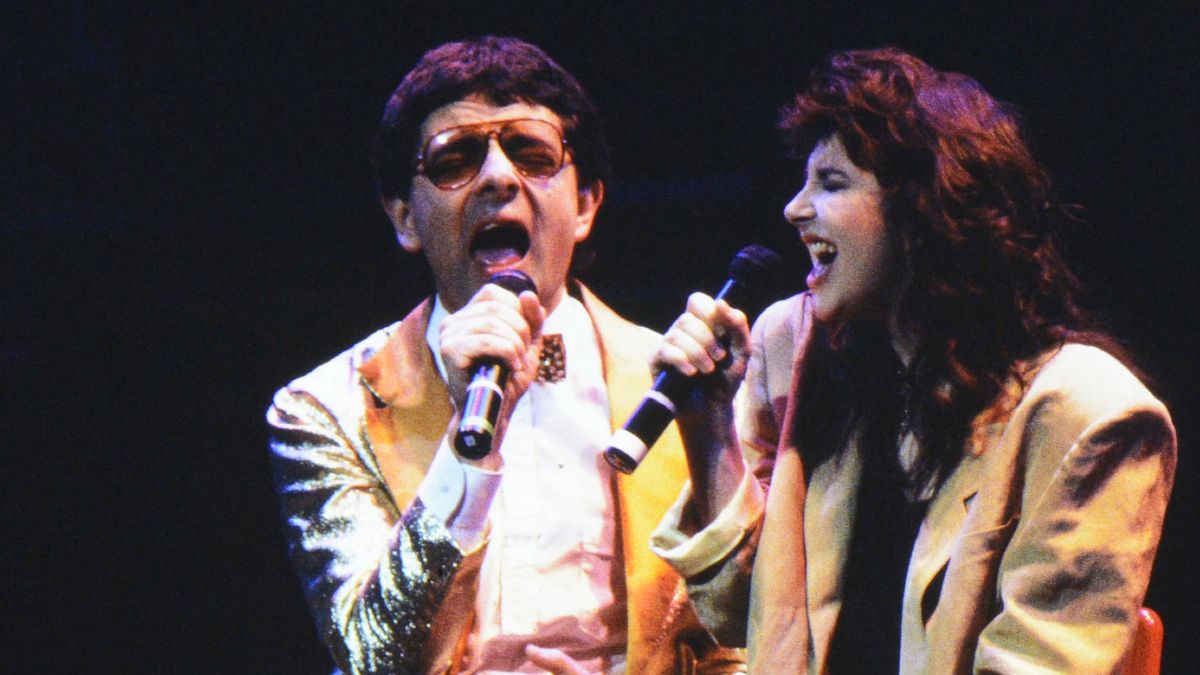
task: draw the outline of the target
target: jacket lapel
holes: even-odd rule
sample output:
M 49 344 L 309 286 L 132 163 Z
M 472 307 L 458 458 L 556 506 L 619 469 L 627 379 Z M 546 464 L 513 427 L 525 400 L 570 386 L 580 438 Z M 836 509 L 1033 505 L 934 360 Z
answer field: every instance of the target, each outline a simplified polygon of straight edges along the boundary
M 787 404 L 781 415 L 775 408 L 780 438 L 774 459 L 759 546 L 752 568 L 748 632 L 749 660 L 755 672 L 807 672 L 812 654 L 809 592 L 813 583 L 806 542 L 811 537 L 805 528 L 809 518 L 809 491 L 800 454 L 791 437 L 796 400 L 791 394 L 798 390 L 801 372 L 799 360 L 807 343 L 811 322 L 811 307 L 802 299 L 802 305 L 788 331 L 780 335 L 783 339 L 766 343 L 768 361 L 774 355 L 787 358 L 791 366 L 786 393 Z M 777 353 L 773 350 L 791 350 L 791 355 Z M 790 645 L 790 649 L 779 649 L 782 644 Z
M 426 300 L 401 321 L 382 348 L 358 368 L 368 396 L 365 418 L 366 432 L 382 475 L 398 509 L 403 510 L 412 500 L 435 455 L 452 413 L 448 391 L 437 370 L 425 338 L 425 333 L 432 308 L 432 300 Z
M 979 490 L 981 460 L 977 457 L 967 456 L 962 461 L 936 495 L 930 505 L 915 542 L 906 582 L 906 597 L 910 594 L 919 599 L 933 580 L 947 563 L 957 542 L 967 515 L 970 501 Z
M 991 562 L 971 549 L 978 537 L 964 537 L 965 532 L 976 532 L 985 535 L 1000 526 L 1003 514 L 992 512 L 1005 507 L 988 495 L 984 482 L 988 475 L 1001 475 L 988 468 L 996 457 L 992 450 L 1004 428 L 1003 423 L 981 425 L 963 458 L 933 498 L 917 536 L 906 580 L 901 624 L 901 665 L 904 672 L 930 671 L 956 672 L 969 666 L 973 644 L 964 638 L 975 635 L 988 599 L 978 597 L 978 589 L 987 585 L 978 578 L 992 573 Z M 931 653 L 928 646 L 936 641 L 939 653 Z M 968 593 L 955 592 L 962 586 Z M 990 503 L 977 503 L 982 498 Z
M 679 594 L 680 580 L 667 564 L 651 552 L 648 543 L 653 530 L 674 501 L 687 475 L 686 462 L 676 428 L 672 424 L 633 474 L 617 474 L 616 485 L 619 524 L 624 563 L 628 619 L 628 658 L 625 671 L 632 673 L 662 673 L 674 656 L 674 646 L 662 644 L 676 632 L 667 629 L 686 609 L 686 595 Z M 617 315 L 584 287 L 578 286 L 580 296 L 591 317 L 599 339 L 610 406 L 611 422 L 614 428 L 624 423 L 652 384 L 647 357 L 660 338 L 656 333 L 628 322 Z
M 840 613 L 843 591 L 841 581 L 849 547 L 862 463 L 857 444 L 852 441 L 845 453 L 816 468 L 811 479 L 804 517 L 804 535 L 808 543 L 806 560 L 810 629 L 813 653 L 817 663 L 824 663 Z

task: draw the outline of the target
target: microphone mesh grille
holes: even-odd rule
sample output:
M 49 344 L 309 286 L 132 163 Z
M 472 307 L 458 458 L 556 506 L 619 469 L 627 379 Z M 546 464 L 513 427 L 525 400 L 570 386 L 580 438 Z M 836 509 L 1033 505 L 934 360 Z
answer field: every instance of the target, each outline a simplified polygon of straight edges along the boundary
M 759 245 L 749 245 L 740 250 L 731 261 L 729 268 L 729 277 L 741 284 L 753 289 L 761 289 L 768 281 L 780 263 L 778 255 L 769 249 Z

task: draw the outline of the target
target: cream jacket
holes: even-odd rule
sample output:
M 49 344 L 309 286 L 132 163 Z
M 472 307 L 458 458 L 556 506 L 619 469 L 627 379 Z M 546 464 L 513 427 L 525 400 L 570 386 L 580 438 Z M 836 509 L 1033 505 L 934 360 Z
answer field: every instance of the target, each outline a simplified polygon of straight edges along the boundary
M 1177 440 L 1167 411 L 1122 363 L 1095 347 L 1069 343 L 1031 364 L 998 403 L 977 418 L 961 463 L 934 494 L 912 550 L 903 596 L 899 673 L 1029 672 L 1104 673 L 1119 671 L 1133 638 L 1136 614 L 1146 590 L 1175 469 Z M 860 473 L 859 449 L 851 442 L 843 453 L 815 467 L 806 483 L 798 452 L 780 430 L 791 428 L 793 375 L 798 346 L 811 326 L 803 294 L 773 305 L 754 326 L 751 363 L 737 403 L 739 432 L 750 471 L 740 494 L 711 526 L 693 536 L 686 530 L 687 488 L 655 534 L 653 547 L 687 577 L 696 611 L 718 639 L 732 645 L 748 639 L 751 673 L 822 673 L 845 589 L 840 584 Z
M 432 460 L 452 414 L 449 395 L 424 338 L 432 302 L 426 301 L 401 322 L 381 331 L 279 391 L 268 413 L 272 456 L 290 558 L 304 584 L 309 606 L 337 665 L 344 671 L 358 673 L 456 673 L 471 625 L 479 570 L 486 544 L 473 551 L 460 551 L 443 523 L 425 513 L 416 492 Z M 740 655 L 717 651 L 690 608 L 679 575 L 648 550 L 649 535 L 685 481 L 687 469 L 677 433 L 673 426 L 634 474 L 616 479 L 617 514 L 628 614 L 627 673 L 672 673 L 694 667 L 697 653 L 719 660 Z M 614 424 L 623 423 L 651 384 L 647 358 L 659 335 L 623 320 L 582 287 L 576 289 L 597 330 Z

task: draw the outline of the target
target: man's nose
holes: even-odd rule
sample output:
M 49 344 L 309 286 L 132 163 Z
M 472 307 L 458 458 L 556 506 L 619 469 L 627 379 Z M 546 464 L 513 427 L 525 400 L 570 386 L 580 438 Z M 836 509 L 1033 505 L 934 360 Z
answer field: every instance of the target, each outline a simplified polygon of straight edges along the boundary
M 505 154 L 497 139 L 493 136 L 489 141 L 488 150 L 480 170 L 478 183 L 481 189 L 505 192 L 514 192 L 519 188 L 520 177 L 516 168 Z

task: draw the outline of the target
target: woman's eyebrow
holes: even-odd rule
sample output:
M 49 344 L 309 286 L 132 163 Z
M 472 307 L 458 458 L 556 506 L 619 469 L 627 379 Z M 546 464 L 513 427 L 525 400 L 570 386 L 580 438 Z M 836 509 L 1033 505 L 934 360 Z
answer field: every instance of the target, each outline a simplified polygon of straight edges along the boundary
M 846 178 L 848 177 L 848 173 L 841 169 L 831 166 L 819 166 L 814 169 L 814 174 L 819 178 L 823 179 L 835 176 Z

